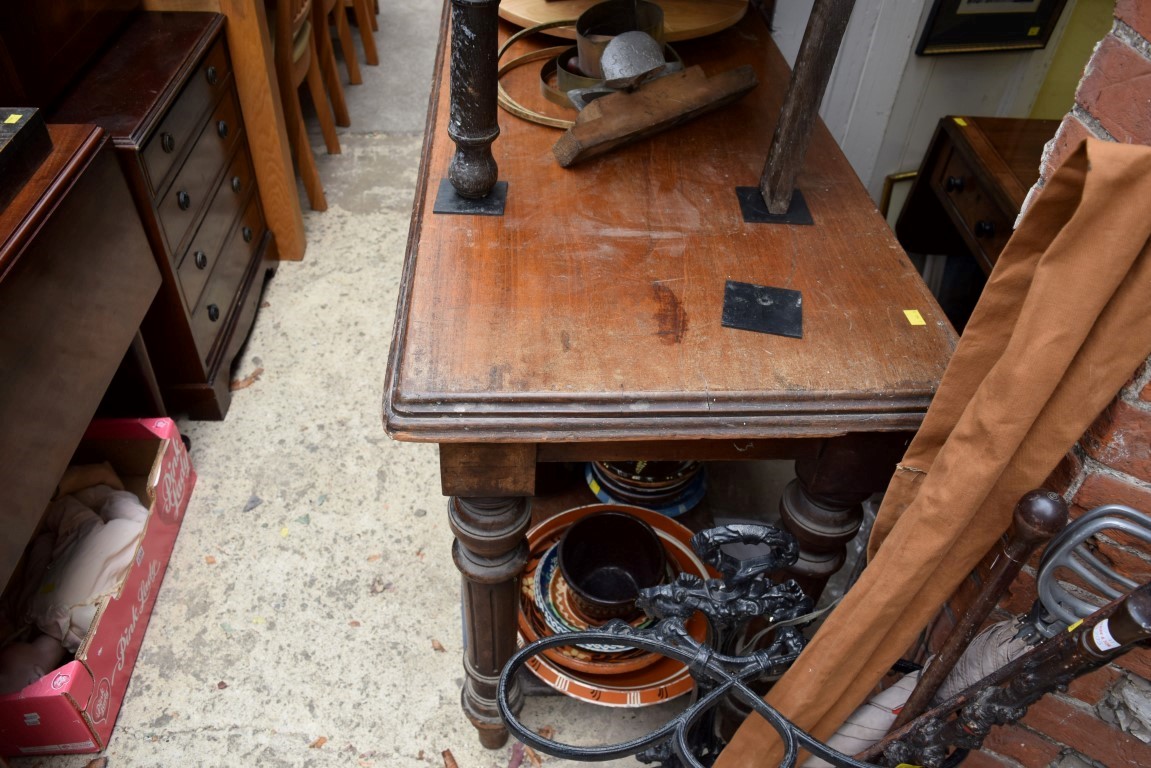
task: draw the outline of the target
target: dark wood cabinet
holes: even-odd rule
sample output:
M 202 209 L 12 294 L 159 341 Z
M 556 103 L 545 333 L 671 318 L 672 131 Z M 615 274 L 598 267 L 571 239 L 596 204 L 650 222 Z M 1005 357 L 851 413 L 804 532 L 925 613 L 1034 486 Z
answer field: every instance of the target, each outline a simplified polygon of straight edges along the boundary
M 274 238 L 267 227 L 252 164 L 224 32 L 224 17 L 214 13 L 140 13 L 70 92 L 51 118 L 56 122 L 94 122 L 106 128 L 116 147 L 164 280 L 161 291 L 141 330 L 168 410 L 195 418 L 222 419 L 228 410 L 231 367 L 251 329 L 265 278 L 278 264 Z
M 0 485 L 5 491 L 0 511 L 0 590 L 7 584 L 61 476 L 135 336 L 161 283 L 141 222 L 113 152 L 100 127 L 84 125 L 48 125 L 52 148 L 47 157 L 0 208 Z
M 1058 121 L 1005 118 L 952 116 L 941 119 L 894 230 L 901 244 L 921 266 L 928 255 L 945 256 L 943 273 L 934 291 L 953 325 L 962 331 L 990 273 L 1012 233 L 1027 194 L 1037 179 L 1043 147 L 1058 127 Z

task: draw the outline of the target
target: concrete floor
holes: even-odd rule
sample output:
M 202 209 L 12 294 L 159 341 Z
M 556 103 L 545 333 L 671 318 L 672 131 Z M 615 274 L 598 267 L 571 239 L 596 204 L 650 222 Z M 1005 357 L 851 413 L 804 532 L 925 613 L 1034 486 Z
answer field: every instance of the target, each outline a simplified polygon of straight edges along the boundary
M 318 132 L 312 135 L 330 207 L 325 213 L 305 212 L 308 246 L 305 261 L 283 263 L 271 284 L 235 378 L 260 374 L 253 385 L 237 392 L 224 423 L 181 421 L 199 477 L 106 758 L 112 768 L 156 766 L 444 766 L 443 750 L 451 750 L 460 768 L 504 768 L 512 758 L 511 747 L 485 751 L 459 708 L 462 646 L 458 574 L 452 563 L 445 502 L 438 492 L 437 456 L 434 446 L 394 443 L 381 424 L 382 385 L 419 158 L 440 15 L 439 0 L 383 0 L 378 34 L 381 66 L 364 68 L 364 84 L 346 88 L 353 125 L 341 131 L 342 154 L 326 156 Z M 618 741 L 647 732 L 683 706 L 682 701 L 643 710 L 597 708 L 556 696 L 529 698 L 524 717 L 534 725 L 554 727 L 557 739 L 582 743 Z M 14 759 L 15 768 L 81 768 L 92 756 Z M 717 513 L 737 515 L 750 499 L 713 500 Z M 550 767 L 575 764 L 542 755 Z

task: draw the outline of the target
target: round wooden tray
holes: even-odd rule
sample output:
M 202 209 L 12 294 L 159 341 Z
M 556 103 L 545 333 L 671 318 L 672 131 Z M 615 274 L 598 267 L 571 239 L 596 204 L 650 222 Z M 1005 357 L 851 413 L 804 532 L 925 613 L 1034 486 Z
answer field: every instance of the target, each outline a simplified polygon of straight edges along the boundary
M 664 30 L 666 43 L 691 39 L 715 33 L 734 25 L 745 15 L 749 0 L 652 0 L 664 9 Z M 586 10 L 602 0 L 500 0 L 499 16 L 509 22 L 525 28 L 548 22 L 577 18 Z M 546 34 L 571 40 L 576 39 L 574 27 L 560 27 L 544 31 Z

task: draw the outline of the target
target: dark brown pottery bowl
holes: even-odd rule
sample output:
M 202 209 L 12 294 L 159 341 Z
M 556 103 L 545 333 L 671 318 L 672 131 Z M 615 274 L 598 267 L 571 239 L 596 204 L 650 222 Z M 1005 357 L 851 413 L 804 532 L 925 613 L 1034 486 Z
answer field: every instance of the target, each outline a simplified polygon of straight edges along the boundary
M 575 523 L 563 534 L 558 551 L 559 567 L 577 608 L 589 619 L 597 621 L 626 616 L 635 612 L 635 602 L 640 590 L 657 585 L 666 577 L 665 550 L 653 528 L 635 516 L 622 512 L 605 512 L 584 517 Z

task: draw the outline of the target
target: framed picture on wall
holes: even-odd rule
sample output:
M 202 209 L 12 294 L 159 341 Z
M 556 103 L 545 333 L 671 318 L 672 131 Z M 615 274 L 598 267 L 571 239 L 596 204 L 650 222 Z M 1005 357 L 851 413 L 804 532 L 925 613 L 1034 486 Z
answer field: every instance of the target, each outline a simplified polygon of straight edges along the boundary
M 1058 20 L 1066 0 L 935 0 L 929 17 L 916 49 L 917 55 L 928 55 L 1037 49 L 1045 47 Z

